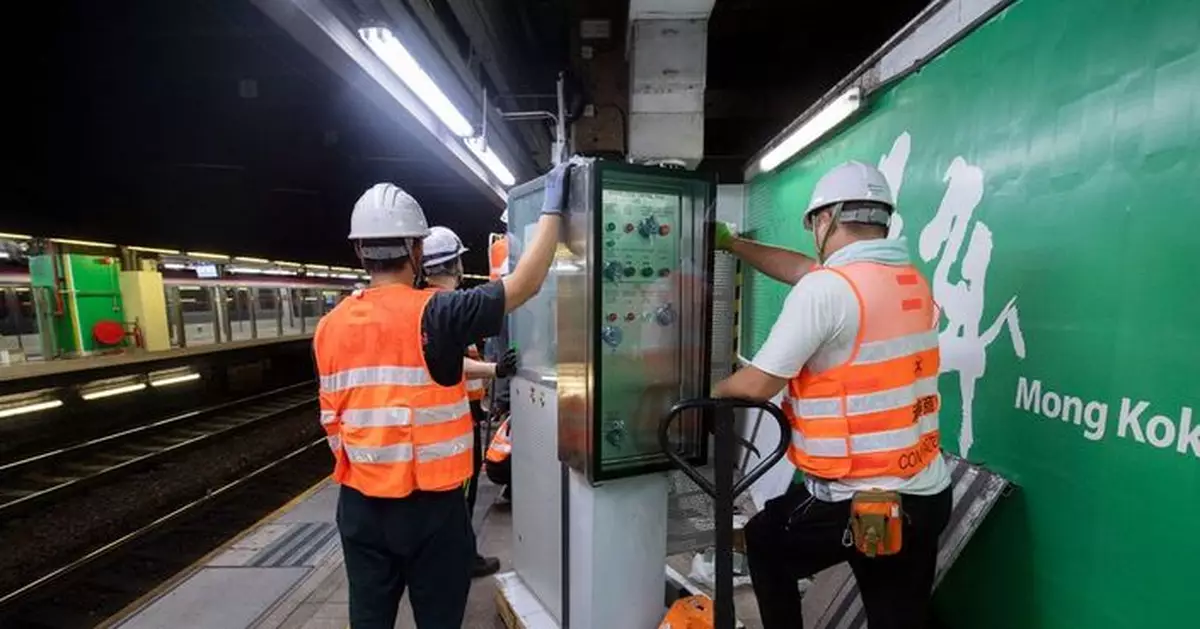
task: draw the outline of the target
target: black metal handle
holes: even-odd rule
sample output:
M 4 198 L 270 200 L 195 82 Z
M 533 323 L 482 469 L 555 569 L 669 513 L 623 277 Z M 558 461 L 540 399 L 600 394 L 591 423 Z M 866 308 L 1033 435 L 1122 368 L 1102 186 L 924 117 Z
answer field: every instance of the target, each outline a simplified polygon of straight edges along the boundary
M 674 405 L 668 413 L 660 422 L 658 429 L 659 444 L 666 456 L 708 494 L 717 498 L 717 487 L 670 446 L 669 435 L 671 424 L 689 410 L 715 410 L 713 430 L 719 442 L 732 436 L 732 410 L 741 408 L 762 410 L 770 414 L 780 424 L 780 443 L 741 479 L 732 485 L 730 499 L 735 498 L 747 489 L 785 455 L 789 445 L 790 425 L 782 410 L 772 403 L 736 398 L 697 398 L 682 401 Z M 719 443 L 715 446 L 720 449 L 723 444 Z M 728 427 L 722 424 L 728 422 Z
M 658 436 L 660 445 L 667 457 L 714 499 L 715 517 L 715 591 L 714 628 L 719 629 L 734 629 L 736 622 L 733 598 L 733 525 L 734 499 L 764 474 L 784 456 L 790 441 L 790 427 L 784 413 L 773 404 L 735 398 L 683 400 L 674 406 L 659 424 Z M 735 442 L 733 410 L 739 408 L 752 408 L 766 411 L 780 424 L 780 443 L 739 481 L 733 482 L 735 459 L 734 448 Z M 711 482 L 670 447 L 669 436 L 671 423 L 689 410 L 711 411 L 714 437 L 714 482 Z M 749 448 L 756 451 L 752 443 L 741 440 Z

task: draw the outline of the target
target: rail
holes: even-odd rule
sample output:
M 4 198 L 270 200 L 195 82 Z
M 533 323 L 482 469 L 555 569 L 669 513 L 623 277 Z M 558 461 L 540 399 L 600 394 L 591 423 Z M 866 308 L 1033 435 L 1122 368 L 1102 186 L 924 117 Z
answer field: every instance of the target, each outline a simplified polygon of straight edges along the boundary
M 135 470 L 220 438 L 225 438 L 283 414 L 292 412 L 316 401 L 314 384 L 310 381 L 277 389 L 234 401 L 192 411 L 83 442 L 0 465 L 0 520 L 51 498 L 57 498 L 85 488 L 114 475 Z
M 87 553 L 79 558 L 48 572 L 16 589 L 0 595 L 0 612 L 4 611 L 25 599 L 48 587 L 81 571 L 99 560 L 122 550 L 173 522 L 198 511 L 228 493 L 318 447 L 326 447 L 326 439 L 322 438 L 311 442 L 236 479 L 162 516 L 147 524 Z

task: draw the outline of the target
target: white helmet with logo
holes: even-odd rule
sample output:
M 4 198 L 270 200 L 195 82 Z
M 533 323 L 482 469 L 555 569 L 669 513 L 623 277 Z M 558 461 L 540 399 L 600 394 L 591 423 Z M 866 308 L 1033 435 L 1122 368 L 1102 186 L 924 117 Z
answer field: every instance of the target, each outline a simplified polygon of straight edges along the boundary
M 850 202 L 872 202 L 869 207 L 846 208 L 839 213 L 838 220 L 842 222 L 856 222 L 887 226 L 895 206 L 891 190 L 883 174 L 876 168 L 858 161 L 850 161 L 835 167 L 828 172 L 817 182 L 803 218 L 806 229 L 812 230 L 812 217 L 815 212 L 835 204 Z
M 452 261 L 468 250 L 462 243 L 457 234 L 448 228 L 441 226 L 435 226 L 430 229 L 429 235 L 425 238 L 423 247 L 422 264 L 427 269 Z
M 423 210 L 413 197 L 392 183 L 379 183 L 367 190 L 357 201 L 352 212 L 349 239 L 356 241 L 422 239 L 429 235 L 430 231 Z M 360 247 L 363 257 L 371 259 L 387 259 L 407 256 L 410 252 L 407 245 L 375 245 L 364 243 Z

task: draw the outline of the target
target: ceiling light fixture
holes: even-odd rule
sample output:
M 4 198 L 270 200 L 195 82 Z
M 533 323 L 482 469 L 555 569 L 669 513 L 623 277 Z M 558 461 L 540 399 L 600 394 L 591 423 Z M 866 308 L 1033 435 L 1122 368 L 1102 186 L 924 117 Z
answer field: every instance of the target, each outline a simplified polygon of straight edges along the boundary
M 475 132 L 472 126 L 389 29 L 385 27 L 366 27 L 358 30 L 359 36 L 379 59 L 384 62 L 393 73 L 405 83 L 451 132 L 460 137 L 470 137 Z
M 80 397 L 87 401 L 115 396 L 138 391 L 145 389 L 147 385 L 144 383 L 137 383 L 128 385 L 85 393 Z
M 835 127 L 860 108 L 861 102 L 861 90 L 858 86 L 848 89 L 807 120 L 781 142 L 760 159 L 759 168 L 761 172 L 769 172 Z
M 515 177 L 495 152 L 487 146 L 482 138 L 466 138 L 465 143 L 472 152 L 497 179 L 503 186 L 512 186 L 515 182 Z
M 179 255 L 181 251 L 162 248 L 135 246 L 129 246 L 125 248 L 133 251 L 149 253 L 153 253 L 167 255 Z
M 188 251 L 185 255 L 192 257 L 217 260 L 228 260 L 230 256 L 224 254 L 200 252 Z
M 60 407 L 64 403 L 60 400 L 50 400 L 46 401 L 0 409 L 0 418 L 9 417 L 44 410 Z
M 109 243 L 82 240 L 59 238 L 50 238 L 49 240 L 55 243 L 88 247 L 107 248 L 116 248 L 117 245 Z
M 151 380 L 150 384 L 155 387 L 167 386 L 174 384 L 197 380 L 201 377 L 199 373 L 189 373 L 191 374 L 186 374 L 162 378 L 155 380 Z

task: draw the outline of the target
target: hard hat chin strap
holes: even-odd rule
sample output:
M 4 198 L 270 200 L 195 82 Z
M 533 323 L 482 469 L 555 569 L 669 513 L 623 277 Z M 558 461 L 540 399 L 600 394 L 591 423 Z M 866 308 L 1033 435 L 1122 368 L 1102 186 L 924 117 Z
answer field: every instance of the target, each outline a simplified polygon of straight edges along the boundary
M 413 284 L 414 288 L 422 289 L 427 287 L 423 264 L 415 254 L 415 243 L 412 242 L 412 238 L 407 240 L 409 252 L 413 252 L 408 257 L 408 261 L 414 275 Z
M 825 250 L 832 235 L 837 228 L 841 217 L 843 207 L 843 203 L 839 202 L 833 208 L 830 221 L 829 226 L 825 234 L 816 245 L 817 262 L 823 265 L 826 259 Z M 814 223 L 814 236 L 815 234 L 815 221 Z

